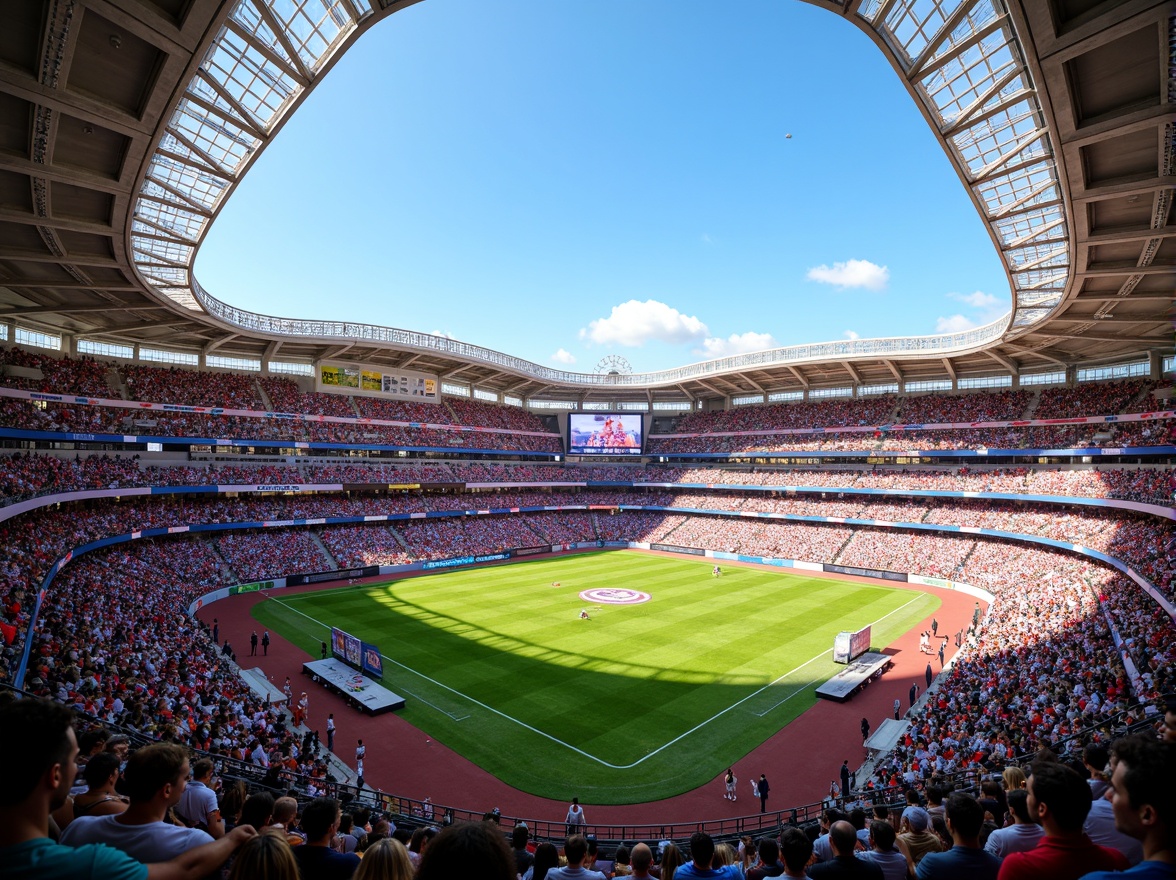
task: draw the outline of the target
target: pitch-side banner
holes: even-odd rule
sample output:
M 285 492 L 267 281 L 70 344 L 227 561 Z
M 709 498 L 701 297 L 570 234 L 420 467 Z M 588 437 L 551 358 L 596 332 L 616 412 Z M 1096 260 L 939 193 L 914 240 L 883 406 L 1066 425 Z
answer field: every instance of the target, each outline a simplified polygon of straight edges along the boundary
M 382 656 L 377 646 L 369 643 L 365 642 L 361 644 L 362 659 L 362 670 L 371 677 L 378 678 L 382 678 L 383 671 Z

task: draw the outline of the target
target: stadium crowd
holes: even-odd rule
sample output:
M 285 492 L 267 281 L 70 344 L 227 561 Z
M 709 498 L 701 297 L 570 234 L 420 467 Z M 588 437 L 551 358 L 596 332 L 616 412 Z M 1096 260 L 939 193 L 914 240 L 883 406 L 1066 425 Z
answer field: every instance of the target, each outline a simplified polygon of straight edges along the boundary
M 186 406 L 247 409 L 265 413 L 267 399 L 276 411 L 348 418 L 362 418 L 502 430 L 507 433 L 309 421 L 119 409 L 5 399 L 0 407 L 0 425 L 25 430 L 305 442 L 560 452 L 559 438 L 518 433 L 550 431 L 541 418 L 523 409 L 452 396 L 435 403 L 306 391 L 291 378 L 123 364 L 116 370 L 91 359 L 52 358 L 11 347 L 0 352 L 0 362 L 41 371 L 43 378 L 5 377 L 9 387 L 98 396 L 123 392 L 127 399 Z M 1030 390 L 873 397 L 739 407 L 727 411 L 690 413 L 676 420 L 673 431 L 707 435 L 693 438 L 649 437 L 651 453 L 827 451 L 885 451 L 1152 445 L 1171 442 L 1172 427 L 1169 421 L 1043 427 L 979 428 L 838 433 L 838 427 L 957 423 L 990 420 L 1110 415 L 1156 410 L 1161 403 L 1152 394 L 1161 384 L 1144 379 L 1042 389 L 1038 397 Z M 830 433 L 773 438 L 722 436 L 729 431 L 772 431 L 827 428 Z
M 1059 552 L 967 537 L 855 529 L 844 526 L 674 516 L 659 524 L 651 512 L 607 514 L 586 512 L 544 513 L 537 518 L 505 517 L 413 521 L 403 527 L 408 556 L 420 558 L 513 546 L 556 533 L 640 540 L 664 527 L 670 541 L 761 555 L 828 560 L 937 575 L 955 573 L 996 595 L 985 622 L 968 634 L 967 648 L 929 703 L 913 715 L 913 730 L 869 780 L 876 786 L 932 782 L 936 775 L 996 765 L 1015 755 L 1026 754 L 1125 711 L 1143 715 L 1115 649 L 1109 618 L 1147 679 L 1139 699 L 1153 699 L 1171 683 L 1168 658 L 1176 633 L 1167 616 L 1139 612 L 1148 608 L 1135 585 L 1100 565 Z M 297 783 L 309 794 L 325 770 L 288 729 L 278 709 L 251 695 L 225 654 L 183 611 L 195 596 L 230 579 L 214 547 L 225 553 L 226 538 L 214 542 L 179 538 L 142 541 L 85 555 L 65 568 L 52 585 L 35 641 L 30 688 L 109 723 L 129 726 L 154 739 L 204 748 L 212 753 L 271 766 L 290 776 L 308 771 Z M 228 513 L 223 502 L 170 504 L 140 501 L 119 505 L 87 505 L 83 512 L 17 518 L 34 521 L 4 538 L 30 566 L 42 565 L 73 542 L 136 525 L 199 520 Z M 247 533 L 226 555 L 235 569 L 241 557 L 290 561 L 292 529 Z M 308 507 L 320 512 L 322 499 L 276 498 L 258 502 L 274 518 Z M 21 613 L 26 594 L 6 597 L 4 613 Z M 328 526 L 321 529 L 324 545 L 336 544 L 334 533 L 356 528 Z M 1147 540 L 1146 528 L 1132 540 Z
M 42 581 L 56 560 L 84 543 L 137 530 L 191 525 L 573 504 L 604 508 L 223 532 L 133 541 L 77 555 L 49 583 L 33 640 L 27 688 L 105 724 L 127 727 L 160 744 L 176 744 L 265 768 L 269 782 L 311 798 L 327 789 L 327 768 L 312 742 L 294 732 L 282 708 L 252 693 L 233 662 L 234 650 L 186 614 L 190 602 L 216 587 L 300 571 L 408 562 L 578 541 L 643 541 L 907 572 L 967 582 L 994 595 L 985 618 L 961 636 L 963 650 L 925 703 L 910 713 L 911 729 L 865 780 L 867 787 L 932 789 L 950 773 L 995 772 L 1012 759 L 1050 748 L 1071 758 L 1086 740 L 1106 745 L 1114 728 L 1155 717 L 1161 694 L 1173 692 L 1174 621 L 1132 580 L 1106 565 L 1055 549 L 970 535 L 617 509 L 617 505 L 650 505 L 994 528 L 1079 544 L 1126 561 L 1172 600 L 1175 534 L 1170 520 L 1102 508 L 1011 502 L 851 496 L 835 491 L 846 487 L 1008 492 L 1171 503 L 1173 473 L 1169 469 L 877 471 L 785 471 L 436 463 L 407 465 L 327 463 L 145 467 L 133 456 L 47 457 L 16 455 L 0 459 L 0 490 L 5 502 L 74 490 L 148 485 L 231 484 L 630 481 L 828 488 L 821 494 L 757 493 L 691 488 L 556 490 L 517 488 L 475 494 L 409 491 L 225 498 L 201 495 L 80 502 L 39 509 L 0 522 L 0 681 L 8 681 Z M 866 416 L 989 418 L 1021 408 L 1034 417 L 1079 406 L 1124 413 L 1149 406 L 1150 383 L 1095 384 L 1053 393 L 1020 392 L 788 405 L 688 416 L 712 430 L 754 430 L 743 425 L 871 424 Z M 257 406 L 342 407 L 345 396 L 309 394 L 290 381 L 135 366 L 121 371 L 129 393 L 166 395 L 196 405 Z M 286 816 L 280 838 L 240 830 L 215 855 L 241 845 L 236 860 L 249 865 L 255 840 L 273 839 L 304 855 L 325 839 L 346 852 L 348 835 L 338 835 L 338 802 L 314 802 Z M 43 378 L 5 377 L 11 387 L 68 385 L 107 395 L 119 377 L 94 360 L 49 358 L 7 349 L 0 362 L 43 372 Z M 358 397 L 353 403 L 362 414 L 453 411 L 449 422 L 522 430 L 543 422 L 527 413 L 473 401 L 413 404 Z M 818 849 L 834 867 L 813 869 L 812 877 L 831 876 L 862 838 L 876 851 L 892 852 L 884 821 L 848 831 L 833 818 Z M 481 851 L 507 852 L 500 830 L 461 823 L 439 834 L 417 859 L 421 878 L 464 876 L 443 859 L 459 834 L 498 840 Z M 782 875 L 762 841 L 756 854 L 718 852 L 717 861 L 743 862 L 747 878 Z M 916 812 L 897 816 L 901 850 L 933 827 Z M 351 837 L 353 850 L 368 846 L 370 860 L 393 830 L 378 823 Z M 705 876 L 713 857 L 702 839 L 684 845 L 698 870 L 679 869 L 676 877 Z M 957 839 L 976 811 L 955 795 L 944 810 Z M 9 827 L 27 805 L 22 781 L 0 806 Z M 23 405 L 51 420 L 66 410 L 83 425 L 95 408 Z M 1162 817 L 1172 838 L 1171 757 L 1167 758 Z M 226 788 L 217 807 L 233 823 L 250 829 Z M 12 755 L 16 715 L 2 715 L 0 741 Z M 175 427 L 215 417 L 150 413 Z M 804 847 L 785 831 L 774 845 L 794 855 Z M 225 859 L 193 863 L 190 876 L 205 876 Z M 588 855 L 569 841 L 564 857 L 572 868 Z M 11 863 L 12 844 L 0 839 L 0 877 Z M 1042 787 L 1055 771 L 1037 764 L 1033 774 Z M 263 826 L 280 815 L 272 803 L 258 814 Z M 31 417 L 0 401 L 3 419 Z M 334 426 L 311 425 L 304 434 L 336 435 Z M 347 814 L 350 827 L 364 827 L 367 816 Z M 646 853 L 635 848 L 630 861 L 640 870 Z
M 0 506 L 36 496 L 89 489 L 158 486 L 333 484 L 410 485 L 414 484 L 615 482 L 868 489 L 904 489 L 963 492 L 994 492 L 1033 495 L 1109 498 L 1167 505 L 1174 499 L 1173 469 L 1163 466 L 1128 468 L 1035 469 L 1023 468 L 974 469 L 966 467 L 912 471 L 906 469 L 830 470 L 578 466 L 512 465 L 448 462 L 418 465 L 347 461 L 336 463 L 316 459 L 296 464 L 262 460 L 254 464 L 246 457 L 206 464 L 145 464 L 137 453 L 60 456 L 48 454 L 18 453 L 0 457 Z

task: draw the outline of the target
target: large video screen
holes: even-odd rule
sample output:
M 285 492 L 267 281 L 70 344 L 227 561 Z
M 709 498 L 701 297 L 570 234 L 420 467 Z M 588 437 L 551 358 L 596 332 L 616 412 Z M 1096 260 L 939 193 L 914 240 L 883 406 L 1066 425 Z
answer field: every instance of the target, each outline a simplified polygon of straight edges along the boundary
M 640 413 L 621 413 L 593 412 L 589 413 L 569 413 L 568 453 L 583 455 L 641 455 L 643 446 L 643 421 Z

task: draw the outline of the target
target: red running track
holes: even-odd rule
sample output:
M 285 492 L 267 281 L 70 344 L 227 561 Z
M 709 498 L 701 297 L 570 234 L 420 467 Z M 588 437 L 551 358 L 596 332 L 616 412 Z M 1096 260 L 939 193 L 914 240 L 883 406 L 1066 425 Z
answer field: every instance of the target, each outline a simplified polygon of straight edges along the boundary
M 308 725 L 324 734 L 327 714 L 333 711 L 337 725 L 336 753 L 353 768 L 356 740 L 365 740 L 365 780 L 368 785 L 396 795 L 480 812 L 499 807 L 504 815 L 563 821 L 567 803 L 531 795 L 513 788 L 390 712 L 373 718 L 350 708 L 342 698 L 321 689 L 308 689 L 310 681 L 301 674 L 302 664 L 312 658 L 273 632 L 268 656 L 248 657 L 250 632 L 261 629 L 249 612 L 266 597 L 254 592 L 224 599 L 197 612 L 203 621 L 219 620 L 221 640 L 229 639 L 243 668 L 261 667 L 278 687 L 289 675 L 295 695 L 306 689 L 309 697 Z M 938 673 L 938 658 L 918 652 L 919 632 L 931 629 L 929 616 L 886 649 L 893 655 L 893 668 L 845 704 L 822 700 L 739 761 L 733 770 L 739 781 L 737 802 L 726 801 L 721 775 L 702 787 L 668 799 L 633 805 L 584 805 L 589 823 L 612 824 L 678 823 L 736 817 L 759 811 L 747 781 L 765 773 L 772 787 L 768 809 L 781 809 L 822 800 L 846 758 L 855 769 L 864 759 L 859 722 L 865 716 L 874 730 L 886 717 L 893 717 L 893 701 L 898 698 L 905 713 L 912 682 L 923 692 L 928 659 Z M 941 633 L 951 634 L 970 625 L 976 600 L 960 592 L 887 582 L 887 586 L 934 594 L 943 602 L 935 613 Z M 317 585 L 289 589 L 289 595 L 325 588 Z M 874 583 L 879 582 L 833 574 L 838 579 Z M 575 780 L 568 780 L 569 794 L 575 794 Z M 369 581 L 383 583 L 393 578 L 383 576 Z M 950 644 L 948 658 L 957 650 Z

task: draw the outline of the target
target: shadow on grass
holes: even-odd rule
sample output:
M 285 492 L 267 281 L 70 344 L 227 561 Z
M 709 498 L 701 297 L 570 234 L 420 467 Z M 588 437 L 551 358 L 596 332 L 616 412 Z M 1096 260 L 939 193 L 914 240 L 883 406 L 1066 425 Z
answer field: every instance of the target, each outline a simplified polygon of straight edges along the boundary
M 330 621 L 359 637 L 378 642 L 389 654 L 384 682 L 409 700 L 402 717 L 515 788 L 545 797 L 566 798 L 573 794 L 600 804 L 646 802 L 676 795 L 709 782 L 815 703 L 814 689 L 836 671 L 830 657 L 811 662 L 773 682 L 747 675 L 734 681 L 720 668 L 710 675 L 690 674 L 645 662 L 644 656 L 687 635 L 680 625 L 655 630 L 624 648 L 617 657 L 588 657 L 490 631 L 398 599 L 385 615 L 316 606 L 313 600 L 302 600 L 298 611 Z M 254 606 L 254 617 L 315 657 L 328 628 L 273 600 Z M 814 630 L 830 627 L 828 608 L 814 610 Z

